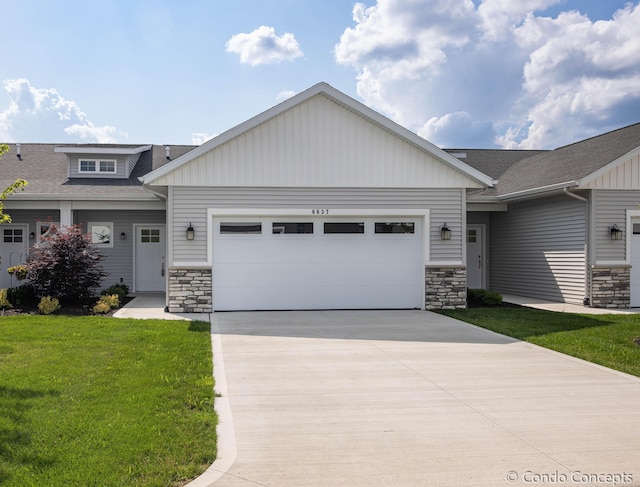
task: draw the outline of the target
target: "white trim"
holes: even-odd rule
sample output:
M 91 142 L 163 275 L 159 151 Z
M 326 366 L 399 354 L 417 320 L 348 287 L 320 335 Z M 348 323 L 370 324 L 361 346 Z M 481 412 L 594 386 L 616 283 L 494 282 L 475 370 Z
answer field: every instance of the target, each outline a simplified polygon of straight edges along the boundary
M 626 247 L 625 252 L 625 257 L 626 259 L 625 264 L 631 265 L 631 244 L 633 232 L 632 223 L 632 219 L 640 219 L 640 210 L 626 210 L 626 234 L 625 243 Z
M 116 200 L 129 201 L 158 201 L 159 198 L 149 192 L 149 194 L 121 194 L 113 193 L 109 194 L 93 193 L 42 193 L 38 194 L 30 193 L 15 193 L 11 196 L 11 200 L 20 200 L 49 201 L 59 199 L 74 201 L 75 200 L 89 200 L 112 201 Z
M 622 266 L 629 266 L 631 262 L 627 261 L 606 261 L 602 260 L 604 261 L 598 261 L 591 265 L 594 266 L 613 267 Z
M 242 134 L 308 100 L 317 95 L 321 94 L 397 136 L 401 138 L 406 142 L 431 155 L 441 162 L 482 185 L 492 187 L 495 182 L 492 178 L 463 162 L 419 136 L 370 108 L 325 83 L 321 82 L 244 122 L 232 128 L 183 155 L 153 171 L 139 178 L 144 184 L 151 184 L 191 161 Z
M 616 159 L 590 174 L 584 177 L 577 181 L 579 186 L 583 186 L 587 185 L 608 172 L 612 170 L 616 167 L 625 163 L 630 159 L 640 154 L 640 146 L 639 146 L 624 154 Z
M 534 196 L 539 194 L 544 193 L 563 190 L 566 188 L 578 186 L 578 182 L 574 180 L 575 181 L 568 181 L 540 187 L 533 188 L 525 190 L 499 195 L 498 197 L 500 201 L 516 199 L 523 198 L 530 196 Z
M 153 145 L 146 145 L 133 148 L 115 147 L 97 147 L 67 146 L 54 148 L 54 153 L 77 154 L 95 154 L 118 155 L 132 155 L 141 153 L 151 149 Z
M 462 260 L 458 260 L 460 261 L 429 261 L 425 262 L 425 267 L 431 267 L 429 268 L 438 267 L 466 267 Z
M 79 158 L 77 162 L 78 168 L 78 174 L 109 174 L 107 175 L 117 174 L 118 164 L 117 159 L 110 159 L 100 158 L 96 159 L 90 158 Z M 113 162 L 113 171 L 101 171 L 101 162 Z M 94 169 L 90 171 L 88 170 L 82 170 L 82 162 L 94 162 Z

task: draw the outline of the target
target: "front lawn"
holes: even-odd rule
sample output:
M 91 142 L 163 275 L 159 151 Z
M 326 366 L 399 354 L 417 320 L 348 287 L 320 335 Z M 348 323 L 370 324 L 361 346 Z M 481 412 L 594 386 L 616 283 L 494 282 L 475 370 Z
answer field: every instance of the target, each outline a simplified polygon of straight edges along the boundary
M 640 346 L 634 342 L 640 342 L 640 314 L 623 314 L 589 315 L 554 312 L 525 308 L 472 308 L 461 310 L 447 310 L 438 312 L 451 317 L 506 335 L 634 375 L 640 376 Z
M 216 447 L 211 348 L 208 322 L 115 319 L 102 317 L 38 316 L 0 317 L 0 484 L 10 486 L 176 486 L 202 473 L 216 457 Z

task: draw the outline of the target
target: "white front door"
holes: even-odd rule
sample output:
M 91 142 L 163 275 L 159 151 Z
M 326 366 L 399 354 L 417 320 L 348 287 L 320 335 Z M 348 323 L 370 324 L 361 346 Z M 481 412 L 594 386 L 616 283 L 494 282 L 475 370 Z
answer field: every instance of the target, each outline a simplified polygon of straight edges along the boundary
M 267 217 L 249 217 L 245 218 L 223 217 L 214 219 L 213 252 L 213 302 L 215 310 L 355 309 L 378 308 L 421 308 L 424 304 L 424 277 L 422 220 L 414 217 L 372 217 L 314 218 L 309 216 L 293 218 Z
M 0 289 L 18 286 L 21 283 L 7 273 L 7 269 L 12 266 L 26 262 L 28 250 L 28 226 L 16 224 L 4 224 L 1 226 L 0 241 Z
M 485 278 L 484 234 L 484 225 L 467 225 L 467 287 L 471 289 L 478 289 L 486 287 Z
M 135 292 L 148 291 L 165 291 L 165 282 L 166 266 L 165 257 L 166 253 L 165 238 L 165 229 L 164 225 L 135 225 L 136 240 L 135 245 Z

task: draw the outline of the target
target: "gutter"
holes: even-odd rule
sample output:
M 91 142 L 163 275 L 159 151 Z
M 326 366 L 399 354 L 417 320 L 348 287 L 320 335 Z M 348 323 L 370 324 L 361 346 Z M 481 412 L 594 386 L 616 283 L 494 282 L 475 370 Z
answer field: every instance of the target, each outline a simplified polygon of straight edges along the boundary
M 571 192 L 566 186 L 564 189 L 564 194 L 571 197 L 586 203 L 588 202 L 588 199 Z
M 569 188 L 579 186 L 578 181 L 574 180 L 573 181 L 569 181 L 541 187 L 535 188 L 499 195 L 498 199 L 502 201 L 507 200 L 514 200 L 528 198 L 537 196 L 541 194 L 553 192 L 564 191 Z

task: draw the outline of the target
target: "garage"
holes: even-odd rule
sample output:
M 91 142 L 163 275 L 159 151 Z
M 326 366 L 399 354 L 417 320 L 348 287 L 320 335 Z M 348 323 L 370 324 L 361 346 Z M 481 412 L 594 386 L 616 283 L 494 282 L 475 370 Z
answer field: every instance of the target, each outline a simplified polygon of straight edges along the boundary
M 311 215 L 296 216 L 229 216 L 213 218 L 213 305 L 215 310 L 385 309 L 420 308 L 424 306 L 424 218 L 419 216 L 364 216 L 319 217 Z

